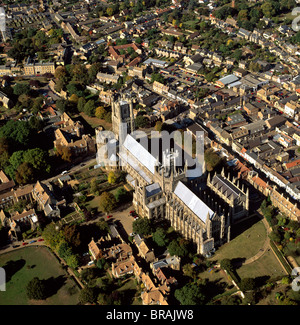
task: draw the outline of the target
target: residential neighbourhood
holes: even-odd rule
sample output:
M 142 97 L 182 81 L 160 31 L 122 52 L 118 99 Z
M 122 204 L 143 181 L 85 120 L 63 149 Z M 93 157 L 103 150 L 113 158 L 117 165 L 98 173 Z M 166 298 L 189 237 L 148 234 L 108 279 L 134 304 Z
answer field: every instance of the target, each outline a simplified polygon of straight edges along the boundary
M 5 0 L 0 4 L 5 13 L 5 27 L 1 31 L 0 56 L 0 266 L 6 273 L 6 290 L 0 291 L 0 305 L 49 305 L 146 306 L 300 305 L 300 291 L 295 289 L 300 261 L 300 102 L 300 32 L 294 29 L 292 10 L 298 6 L 298 1 L 186 0 L 114 1 L 110 0 L 18 1 Z

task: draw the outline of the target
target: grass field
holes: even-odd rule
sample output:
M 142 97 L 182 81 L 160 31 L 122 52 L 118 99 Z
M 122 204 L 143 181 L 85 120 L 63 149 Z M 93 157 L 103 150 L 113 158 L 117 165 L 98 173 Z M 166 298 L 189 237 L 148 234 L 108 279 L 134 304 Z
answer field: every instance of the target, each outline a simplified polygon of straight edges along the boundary
M 247 259 L 251 257 L 256 254 L 263 245 L 267 237 L 266 230 L 262 221 L 258 221 L 249 228 L 239 235 L 231 240 L 231 241 L 225 244 L 218 249 L 213 259 L 218 259 L 219 261 L 225 258 L 229 258 L 231 259 L 238 258 Z
M 73 280 L 69 278 L 67 274 L 62 268 L 60 264 L 50 251 L 44 247 L 26 247 L 6 254 L 0 255 L 0 266 L 6 270 L 6 291 L 0 293 L 0 305 L 32 305 L 36 304 L 43 305 L 75 305 L 78 301 L 79 289 Z M 44 300 L 29 300 L 26 295 L 26 286 L 28 282 L 36 276 L 41 279 L 46 280 L 47 288 L 49 287 L 48 297 Z
M 219 261 L 226 258 L 240 260 L 240 262 L 244 262 L 248 259 L 257 254 L 264 244 L 267 238 L 267 233 L 262 221 L 257 221 L 250 227 L 239 235 L 234 238 L 229 242 L 219 248 L 211 259 Z M 242 278 L 251 277 L 256 278 L 254 277 L 269 276 L 274 277 L 286 274 L 285 273 L 271 249 L 265 252 L 260 258 L 253 262 L 245 265 L 241 265 L 237 270 L 238 275 Z

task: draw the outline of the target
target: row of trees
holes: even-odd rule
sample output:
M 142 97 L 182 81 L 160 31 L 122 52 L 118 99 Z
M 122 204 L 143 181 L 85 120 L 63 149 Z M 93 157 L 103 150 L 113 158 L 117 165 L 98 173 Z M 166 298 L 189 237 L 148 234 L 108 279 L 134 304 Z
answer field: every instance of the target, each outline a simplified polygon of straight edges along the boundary
M 78 226 L 74 225 L 67 225 L 59 228 L 57 224 L 51 223 L 46 226 L 43 231 L 42 235 L 46 242 L 63 260 L 65 260 L 66 264 L 75 270 L 79 265 L 79 257 L 75 250 L 81 245 L 80 233 L 78 229 Z
M 274 241 L 277 245 L 280 250 L 287 256 L 291 255 L 297 259 L 300 255 L 300 226 L 298 222 L 292 220 L 287 217 L 282 213 L 278 213 L 278 210 L 273 206 L 271 201 L 269 197 L 262 202 L 260 207 L 261 211 L 271 227 L 272 227 L 272 231 L 269 235 L 270 239 Z

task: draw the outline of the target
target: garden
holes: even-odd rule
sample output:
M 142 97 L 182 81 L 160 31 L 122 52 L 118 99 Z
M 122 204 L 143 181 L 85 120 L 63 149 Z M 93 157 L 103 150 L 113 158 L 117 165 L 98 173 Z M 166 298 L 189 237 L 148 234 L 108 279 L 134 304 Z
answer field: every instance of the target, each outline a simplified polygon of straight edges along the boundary
M 77 305 L 80 291 L 75 281 L 68 274 L 56 258 L 48 248 L 44 247 L 27 247 L 4 254 L 0 256 L 0 266 L 4 268 L 6 272 L 6 291 L 1 293 L 0 305 L 30 305 L 34 304 L 45 305 Z M 27 286 L 34 278 L 38 278 L 44 288 L 43 299 L 30 299 L 27 293 Z
M 112 171 L 108 172 L 100 168 L 92 169 L 88 168 L 84 170 L 76 173 L 74 175 L 76 181 L 73 186 L 74 196 L 74 200 L 84 212 L 85 216 L 89 215 L 89 217 L 97 217 L 104 213 L 109 213 L 121 204 L 124 204 L 130 202 L 132 197 L 131 193 L 126 190 L 124 186 L 126 184 L 125 175 L 122 171 Z

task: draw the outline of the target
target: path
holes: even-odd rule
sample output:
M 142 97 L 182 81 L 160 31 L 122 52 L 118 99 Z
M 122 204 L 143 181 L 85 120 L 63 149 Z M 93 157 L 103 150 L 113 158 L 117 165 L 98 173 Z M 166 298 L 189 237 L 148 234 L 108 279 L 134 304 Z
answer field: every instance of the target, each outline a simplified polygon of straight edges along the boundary
M 249 264 L 255 261 L 261 257 L 265 252 L 270 250 L 270 245 L 269 247 L 270 241 L 269 234 L 271 231 L 270 227 L 268 223 L 264 217 L 263 216 L 262 220 L 266 229 L 267 232 L 267 236 L 265 242 L 263 246 L 255 255 L 250 258 L 247 259 L 241 264 L 245 265 Z M 259 215 L 260 217 L 262 216 L 260 215 Z

